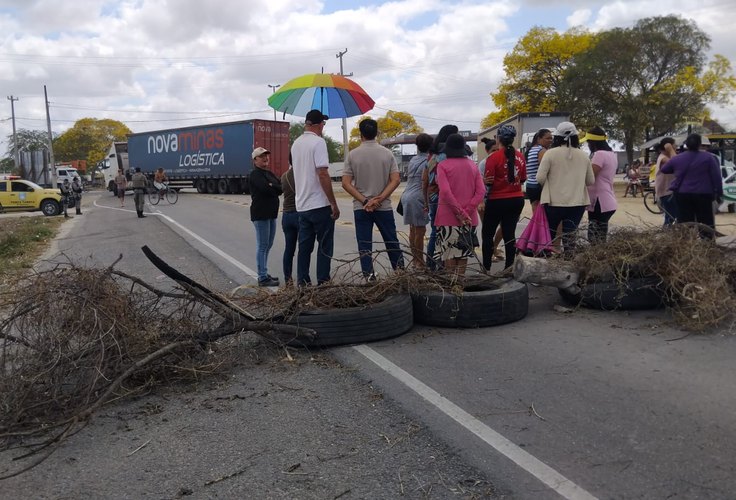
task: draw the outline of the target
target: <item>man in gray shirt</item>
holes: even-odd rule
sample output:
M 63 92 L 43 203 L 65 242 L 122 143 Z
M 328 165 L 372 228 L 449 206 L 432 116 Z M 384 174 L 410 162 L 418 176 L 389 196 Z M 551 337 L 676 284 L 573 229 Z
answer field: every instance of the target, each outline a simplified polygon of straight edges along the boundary
M 342 186 L 354 199 L 353 203 L 357 244 L 360 256 L 361 271 L 368 280 L 375 280 L 372 257 L 373 227 L 377 226 L 385 244 L 391 265 L 394 270 L 403 267 L 402 251 L 397 237 L 394 217 L 391 204 L 390 196 L 400 183 L 400 176 L 396 160 L 391 151 L 376 142 L 378 131 L 377 122 L 371 118 L 360 121 L 361 145 L 348 154 L 342 178 Z

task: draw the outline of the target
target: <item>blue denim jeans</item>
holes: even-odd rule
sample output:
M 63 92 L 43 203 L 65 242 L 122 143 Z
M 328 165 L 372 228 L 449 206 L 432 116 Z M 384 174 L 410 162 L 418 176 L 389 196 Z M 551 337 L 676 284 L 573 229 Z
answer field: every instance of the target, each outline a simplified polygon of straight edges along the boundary
M 299 214 L 295 211 L 290 212 L 283 212 L 282 217 L 282 227 L 285 243 L 284 243 L 283 266 L 284 279 L 287 283 L 292 280 L 293 260 L 297 248 L 299 228 Z
M 664 212 L 664 226 L 668 226 L 674 224 L 677 220 L 678 216 L 678 212 L 677 205 L 674 194 L 668 194 L 670 195 L 663 196 L 658 199 L 660 205 Z
M 320 208 L 302 212 L 298 212 L 299 218 L 298 252 L 297 257 L 297 280 L 300 285 L 311 284 L 310 269 L 311 256 L 316 240 L 318 244 L 317 263 L 317 283 L 321 284 L 329 281 L 331 269 L 331 259 L 333 255 L 335 222 L 332 218 L 332 211 L 330 206 Z
M 365 210 L 354 210 L 356 236 L 360 259 L 361 269 L 364 275 L 369 276 L 374 273 L 372 257 L 373 241 L 373 226 L 377 226 L 385 244 L 391 265 L 394 270 L 403 266 L 403 260 L 402 251 L 397 236 L 394 216 L 392 210 L 385 210 L 369 212 Z
M 276 219 L 269 219 L 267 220 L 260 220 L 252 221 L 256 230 L 256 240 L 257 252 L 256 250 L 258 280 L 262 281 L 268 278 L 267 265 L 268 255 L 274 241 L 276 230 Z

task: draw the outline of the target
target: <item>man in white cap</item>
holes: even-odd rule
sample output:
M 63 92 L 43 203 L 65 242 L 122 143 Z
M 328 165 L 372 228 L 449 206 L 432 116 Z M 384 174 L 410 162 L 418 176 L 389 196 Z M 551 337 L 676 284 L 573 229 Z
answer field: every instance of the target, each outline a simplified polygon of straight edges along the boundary
M 293 144 L 291 149 L 295 186 L 296 209 L 299 215 L 299 235 L 297 261 L 297 285 L 311 285 L 310 272 L 311 256 L 316 240 L 318 244 L 317 259 L 317 284 L 329 282 L 330 276 L 331 259 L 333 254 L 335 221 L 340 215 L 328 170 L 329 160 L 326 143 L 322 136 L 323 129 L 328 117 L 318 110 L 314 109 L 306 114 L 304 133 Z
M 256 231 L 256 247 L 258 286 L 279 286 L 279 279 L 270 275 L 267 271 L 268 255 L 273 244 L 276 232 L 276 220 L 278 216 L 279 204 L 279 197 L 282 193 L 281 180 L 269 169 L 270 159 L 270 151 L 262 147 L 258 147 L 252 153 L 252 157 L 255 167 L 249 177 L 249 185 L 251 196 L 251 204 L 250 209 L 251 219 Z

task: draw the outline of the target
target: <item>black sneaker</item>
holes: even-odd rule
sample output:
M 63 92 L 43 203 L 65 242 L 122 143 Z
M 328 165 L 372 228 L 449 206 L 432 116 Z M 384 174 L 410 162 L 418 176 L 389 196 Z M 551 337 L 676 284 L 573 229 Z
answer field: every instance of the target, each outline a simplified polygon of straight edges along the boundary
M 278 277 L 274 277 L 269 274 L 267 274 L 267 278 L 272 280 L 276 280 L 274 281 L 279 282 L 279 278 Z
M 258 286 L 263 287 L 275 287 L 279 286 L 279 281 L 276 279 L 267 277 L 267 278 L 258 281 Z

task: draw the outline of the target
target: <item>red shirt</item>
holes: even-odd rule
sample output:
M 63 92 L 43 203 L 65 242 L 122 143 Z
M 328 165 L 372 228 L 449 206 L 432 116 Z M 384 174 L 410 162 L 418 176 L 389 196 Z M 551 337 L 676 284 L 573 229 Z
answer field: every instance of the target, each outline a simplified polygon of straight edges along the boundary
M 509 183 L 507 169 L 507 161 L 505 149 L 500 149 L 491 154 L 486 161 L 485 174 L 485 184 L 492 184 L 489 191 L 488 200 L 523 197 L 522 185 L 526 180 L 526 165 L 524 157 L 519 151 L 515 151 L 514 182 Z

